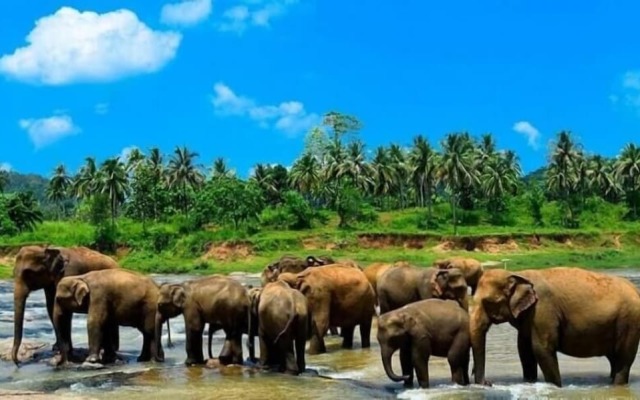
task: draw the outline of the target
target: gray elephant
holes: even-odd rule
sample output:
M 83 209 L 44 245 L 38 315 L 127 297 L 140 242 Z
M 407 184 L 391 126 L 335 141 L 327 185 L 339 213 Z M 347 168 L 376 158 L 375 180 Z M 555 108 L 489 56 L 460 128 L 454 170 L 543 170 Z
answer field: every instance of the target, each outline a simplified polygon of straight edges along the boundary
M 47 312 L 53 325 L 53 310 L 57 284 L 63 277 L 80 275 L 91 271 L 120 268 L 118 263 L 110 257 L 85 247 L 24 246 L 18 252 L 13 272 L 14 280 L 14 335 L 12 353 L 13 363 L 19 365 L 18 354 L 22 342 L 24 315 L 26 301 L 30 293 L 44 288 Z M 117 350 L 119 346 L 119 339 L 115 331 L 114 344 Z M 57 337 L 54 349 L 59 349 L 59 341 Z
M 71 345 L 71 321 L 74 312 L 86 312 L 89 349 L 89 354 L 86 361 L 90 363 L 96 363 L 100 361 L 104 363 L 112 362 L 115 357 L 115 350 L 112 339 L 107 336 L 120 326 L 130 326 L 138 329 L 143 334 L 143 345 L 138 361 L 164 361 L 164 353 L 160 343 L 156 343 L 155 333 L 155 320 L 159 289 L 156 283 L 147 276 L 121 269 L 107 269 L 64 278 L 58 284 L 53 313 L 54 326 L 60 339 L 61 349 L 58 364 L 68 363 Z M 105 351 L 104 358 L 100 360 L 100 349 Z
M 219 360 L 222 365 L 243 364 L 242 345 L 241 339 L 243 333 L 248 333 L 249 299 L 247 289 L 237 280 L 218 274 L 177 284 L 169 284 L 165 283 L 160 286 L 156 320 L 156 342 L 160 341 L 164 321 L 182 314 L 185 322 L 187 358 L 185 364 L 189 366 L 205 363 L 203 352 L 202 338 L 205 324 L 209 323 L 209 335 L 218 330 L 222 329 L 226 336 L 224 345 L 219 355 Z
M 413 371 L 415 371 L 420 387 L 429 388 L 429 375 L 428 364 L 430 356 L 446 357 L 450 366 L 453 382 L 462 385 L 469 385 L 469 375 L 468 371 L 471 345 L 469 331 L 469 314 L 454 300 L 428 299 L 412 303 L 408 305 L 381 315 L 378 320 L 377 339 L 380 345 L 381 355 L 384 369 L 389 378 L 396 382 L 404 381 L 405 386 L 413 386 Z M 399 349 L 401 353 L 401 365 L 403 376 L 396 375 L 393 371 L 391 362 L 393 353 Z M 403 358 L 402 353 L 408 353 Z
M 561 386 L 561 378 L 557 356 L 558 352 L 575 357 L 606 357 L 610 364 L 610 378 L 613 385 L 627 385 L 631 367 L 635 360 L 640 339 L 640 294 L 634 284 L 623 278 L 573 267 L 555 267 L 541 270 L 524 270 L 516 273 L 499 269 L 485 271 L 479 282 L 474 299 L 475 306 L 470 317 L 470 330 L 474 361 L 475 383 L 485 383 L 485 356 L 486 334 L 492 324 L 508 323 L 518 330 L 517 344 L 524 380 L 528 382 L 536 382 L 539 366 L 546 382 Z
M 434 261 L 434 267 L 441 269 L 448 269 L 455 268 L 461 270 L 469 287 L 472 295 L 475 294 L 478 282 L 484 271 L 482 264 L 479 260 L 467 257 L 452 257 L 445 259 L 441 259 Z
M 252 327 L 257 325 L 260 345 L 260 365 L 267 368 L 274 367 L 280 372 L 284 372 L 296 375 L 305 371 L 306 367 L 305 358 L 305 346 L 311 332 L 311 316 L 305 296 L 282 281 L 269 283 L 263 288 L 250 289 L 249 294 L 251 305 L 251 316 L 249 322 L 249 349 L 253 348 L 255 331 Z
M 468 287 L 461 271 L 454 268 L 450 269 L 420 268 L 406 264 L 399 264 L 389 268 L 378 277 L 377 290 L 380 310 L 380 314 L 396 309 L 416 301 L 434 298 L 450 299 L 458 301 L 464 309 L 468 311 Z

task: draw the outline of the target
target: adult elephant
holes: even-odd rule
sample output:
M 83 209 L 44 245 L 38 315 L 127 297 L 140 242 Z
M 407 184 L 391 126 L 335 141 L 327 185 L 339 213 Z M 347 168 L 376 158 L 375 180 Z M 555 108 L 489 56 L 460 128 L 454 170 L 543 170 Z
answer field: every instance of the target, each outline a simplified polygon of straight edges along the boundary
M 481 262 L 475 259 L 466 257 L 451 257 L 451 258 L 436 260 L 434 263 L 434 267 L 441 269 L 448 269 L 455 268 L 461 270 L 468 285 L 471 289 L 471 295 L 475 294 L 476 288 L 481 276 L 484 272 Z
M 12 361 L 19 366 L 18 352 L 22 342 L 24 316 L 26 300 L 32 291 L 44 289 L 47 311 L 50 320 L 53 325 L 53 310 L 57 284 L 63 277 L 80 275 L 92 271 L 120 268 L 118 263 L 110 257 L 85 247 L 68 247 L 24 246 L 18 252 L 13 272 L 14 278 L 14 338 L 12 352 Z M 118 338 L 116 337 L 114 346 L 118 347 Z M 54 349 L 58 348 L 58 337 Z
M 373 316 L 375 312 L 375 295 L 372 288 L 363 272 L 351 266 L 339 264 L 333 264 L 314 268 L 310 268 L 294 276 L 296 281 L 286 282 L 291 286 L 301 291 L 307 299 L 312 317 L 312 335 L 308 354 L 318 354 L 327 352 L 323 338 L 330 326 L 341 327 L 341 334 L 343 338 L 342 348 L 349 349 L 353 348 L 353 339 L 355 327 L 359 324 L 362 348 L 370 348 L 370 334 Z
M 156 342 L 160 341 L 164 321 L 182 314 L 185 324 L 187 357 L 185 364 L 189 366 L 204 363 L 202 339 L 205 324 L 209 323 L 209 342 L 213 333 L 218 330 L 223 329 L 225 333 L 225 342 L 218 358 L 223 365 L 243 363 L 241 338 L 243 333 L 248 333 L 249 298 L 247 289 L 238 280 L 218 274 L 196 279 L 177 284 L 161 284 L 156 317 Z
M 294 273 L 296 274 L 310 267 L 326 265 L 336 263 L 330 256 L 321 256 L 317 257 L 310 255 L 305 258 L 289 255 L 284 255 L 278 260 L 266 266 L 263 271 L 261 277 L 262 286 L 265 286 L 267 283 L 276 281 L 280 273 Z
M 303 294 L 292 288 L 286 283 L 282 281 L 270 282 L 263 288 L 254 288 L 249 291 L 249 296 L 251 304 L 251 311 L 249 319 L 249 349 L 254 349 L 254 337 L 257 330 L 260 344 L 260 365 L 267 368 L 276 367 L 279 372 L 284 372 L 296 375 L 304 372 L 306 368 L 305 357 L 305 345 L 311 331 L 311 316 L 306 299 Z M 253 352 L 249 357 L 254 357 Z
M 635 359 L 640 339 L 640 296 L 635 286 L 629 281 L 623 278 L 573 267 L 555 267 L 542 270 L 526 270 L 515 273 L 503 270 L 488 270 L 483 274 L 474 297 L 475 305 L 470 317 L 470 333 L 474 359 L 476 383 L 485 383 L 485 354 L 486 334 L 492 324 L 509 323 L 518 330 L 518 350 L 525 382 L 536 382 L 538 365 L 543 373 L 546 382 L 561 386 L 561 378 L 557 357 L 557 351 L 570 356 L 583 358 L 605 356 L 611 365 L 610 376 L 613 385 L 628 384 L 630 369 Z
M 155 320 L 159 289 L 157 284 L 150 278 L 141 274 L 121 269 L 109 269 L 89 272 L 81 275 L 62 278 L 57 287 L 53 316 L 54 327 L 60 340 L 60 357 L 56 362 L 61 365 L 68 361 L 71 350 L 71 320 L 74 312 L 87 313 L 87 326 L 89 354 L 86 360 L 89 363 L 111 363 L 116 357 L 116 350 L 113 344 L 113 338 L 109 337 L 120 326 L 130 326 L 138 329 L 143 334 L 143 346 L 137 361 L 142 362 L 151 360 L 164 361 L 164 353 L 160 343 L 156 343 L 155 332 Z M 104 357 L 100 359 L 100 349 L 104 349 Z
M 406 264 L 393 266 L 380 275 L 377 286 L 380 314 L 397 309 L 411 303 L 432 298 L 449 299 L 458 301 L 464 309 L 468 311 L 468 287 L 461 271 L 457 269 L 442 270 L 434 268 L 420 268 Z
M 409 264 L 403 261 L 392 263 L 373 263 L 364 268 L 363 270 L 377 297 L 377 283 L 381 275 L 386 271 L 393 266 L 403 265 L 407 265 Z

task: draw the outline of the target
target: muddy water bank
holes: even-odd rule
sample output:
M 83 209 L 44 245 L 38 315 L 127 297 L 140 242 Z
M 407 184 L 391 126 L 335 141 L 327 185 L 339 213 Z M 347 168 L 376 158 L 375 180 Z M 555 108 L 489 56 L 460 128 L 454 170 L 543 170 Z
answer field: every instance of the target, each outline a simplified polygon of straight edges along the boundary
M 464 388 L 451 385 L 449 369 L 445 359 L 432 358 L 430 363 L 431 389 L 405 389 L 387 378 L 381 366 L 379 348 L 375 339 L 376 330 L 374 325 L 371 349 L 361 349 L 357 329 L 354 350 L 340 350 L 340 338 L 329 337 L 327 341 L 328 353 L 307 358 L 309 372 L 299 377 L 259 372 L 251 368 L 230 367 L 221 369 L 198 367 L 184 368 L 184 325 L 181 317 L 171 320 L 171 332 L 175 348 L 166 349 L 166 363 L 139 363 L 135 361 L 143 339 L 136 330 L 124 327 L 120 329 L 121 353 L 128 363 L 99 370 L 56 370 L 44 362 L 30 362 L 18 368 L 8 361 L 0 361 L 0 390 L 31 390 L 50 394 L 100 399 L 225 399 L 237 398 L 270 400 L 283 398 L 310 399 L 326 399 L 347 398 L 351 399 L 390 398 L 415 399 L 431 398 L 492 399 L 533 397 L 556 398 L 640 398 L 640 362 L 636 361 L 632 370 L 630 386 L 615 388 L 607 385 L 609 366 L 605 358 L 579 359 L 559 355 L 560 367 L 565 387 L 560 389 L 544 384 L 522 384 L 520 363 L 517 354 L 516 331 L 507 325 L 493 326 L 487 339 L 487 377 L 495 384 L 491 388 L 472 386 Z M 43 292 L 36 292 L 28 299 L 25 326 L 25 340 L 35 343 L 46 343 L 45 348 L 36 350 L 39 358 L 46 359 L 49 355 L 54 336 L 46 313 Z M 13 303 L 11 282 L 0 280 L 0 341 L 10 341 L 13 334 Z M 85 315 L 75 315 L 73 325 L 73 345 L 83 349 L 87 344 Z M 627 277 L 640 287 L 640 273 L 629 271 L 612 271 Z M 185 276 L 153 276 L 159 282 L 174 282 L 189 279 Z M 259 277 L 239 274 L 234 277 L 248 284 L 259 284 Z M 214 354 L 219 353 L 224 337 L 219 333 L 214 336 Z M 400 370 L 396 354 L 393 368 Z

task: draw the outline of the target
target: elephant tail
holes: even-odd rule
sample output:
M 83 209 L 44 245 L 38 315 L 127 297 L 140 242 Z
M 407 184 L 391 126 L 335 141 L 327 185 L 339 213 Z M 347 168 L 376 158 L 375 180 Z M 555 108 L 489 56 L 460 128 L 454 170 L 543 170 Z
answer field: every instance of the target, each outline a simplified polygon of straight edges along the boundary
M 296 313 L 294 311 L 291 316 L 283 330 L 279 333 L 274 342 L 274 344 L 278 342 L 281 336 L 289 330 L 291 325 L 297 317 Z

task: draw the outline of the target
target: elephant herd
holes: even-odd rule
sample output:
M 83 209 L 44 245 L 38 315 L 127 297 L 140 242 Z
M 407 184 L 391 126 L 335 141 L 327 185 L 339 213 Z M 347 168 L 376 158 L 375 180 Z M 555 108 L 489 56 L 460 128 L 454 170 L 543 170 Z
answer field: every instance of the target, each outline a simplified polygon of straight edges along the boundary
M 15 364 L 22 337 L 25 304 L 30 291 L 44 289 L 48 313 L 55 331 L 56 364 L 65 364 L 74 358 L 71 336 L 72 313 L 86 313 L 89 353 L 85 362 L 111 364 L 119 355 L 119 326 L 135 327 L 142 333 L 143 343 L 138 361 L 165 361 L 161 340 L 163 324 L 182 314 L 185 324 L 187 366 L 204 364 L 203 331 L 208 323 L 208 355 L 211 359 L 211 336 L 215 331 L 224 330 L 225 340 L 218 357 L 222 365 L 243 363 L 242 334 L 248 335 L 249 359 L 265 369 L 295 374 L 306 371 L 305 353 L 312 355 L 326 352 L 324 338 L 329 333 L 342 336 L 342 349 L 352 349 L 355 329 L 359 329 L 362 349 L 370 347 L 372 323 L 377 318 L 377 339 L 384 371 L 391 380 L 412 386 L 415 376 L 420 387 L 429 388 L 428 360 L 431 356 L 448 358 L 453 382 L 462 385 L 470 384 L 469 369 L 471 353 L 474 361 L 472 372 L 476 384 L 490 384 L 485 378 L 485 349 L 487 332 L 492 324 L 508 323 L 517 330 L 517 345 L 524 382 L 536 382 L 539 366 L 546 382 L 562 386 L 557 357 L 557 352 L 576 357 L 606 357 L 610 364 L 610 379 L 613 384 L 627 384 L 640 340 L 640 291 L 625 278 L 574 267 L 561 267 L 513 272 L 501 269 L 484 270 L 480 262 L 472 258 L 454 257 L 437 261 L 430 267 L 418 267 L 406 262 L 374 263 L 363 269 L 354 261 L 311 256 L 304 258 L 285 256 L 263 268 L 260 287 L 246 286 L 227 276 L 212 275 L 175 284 L 158 284 L 149 277 L 123 269 L 110 257 L 84 247 L 59 247 L 25 246 L 17 254 L 14 272 L 14 341 L 12 356 Z M 400 353 L 401 375 L 393 371 L 391 359 L 396 350 Z M 259 339 L 259 361 L 255 357 L 255 336 Z

